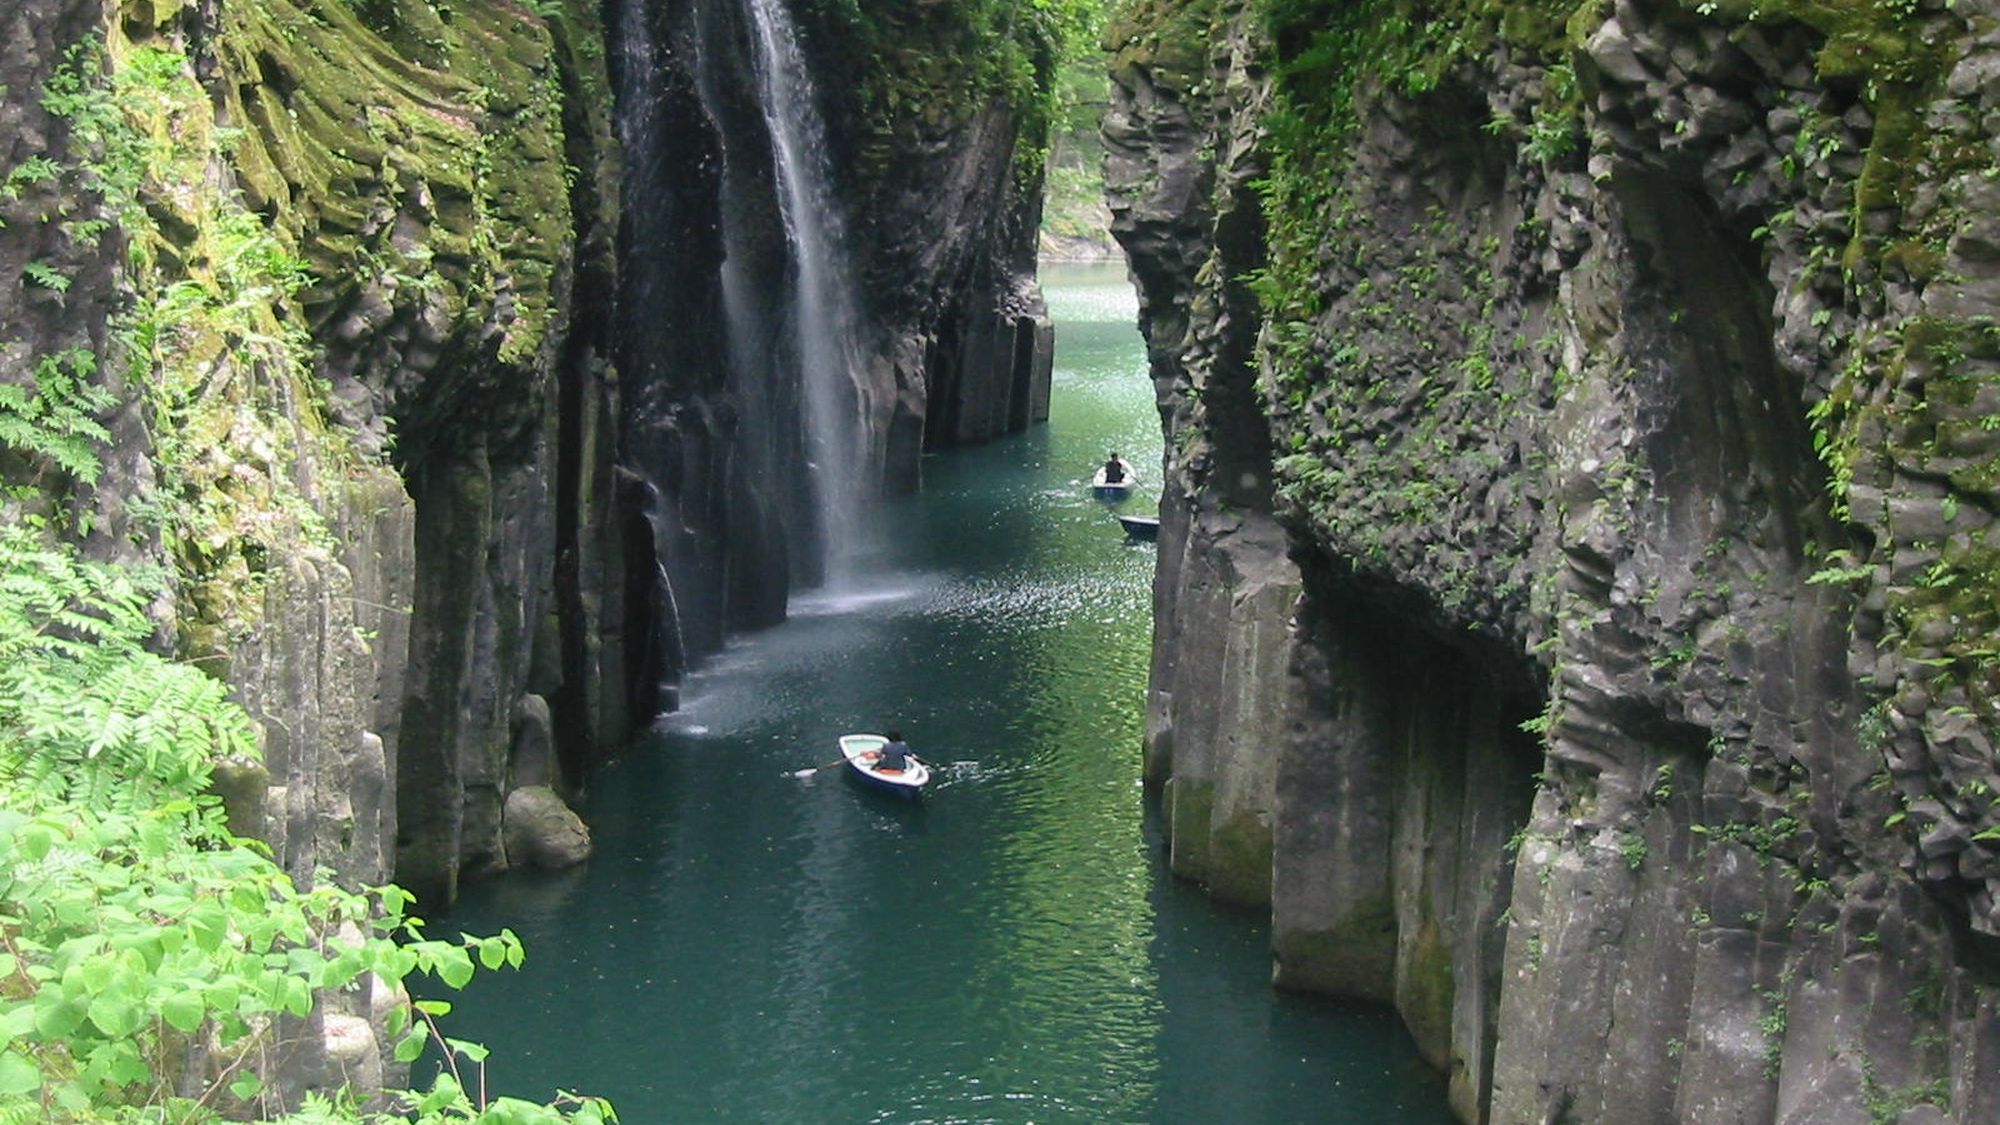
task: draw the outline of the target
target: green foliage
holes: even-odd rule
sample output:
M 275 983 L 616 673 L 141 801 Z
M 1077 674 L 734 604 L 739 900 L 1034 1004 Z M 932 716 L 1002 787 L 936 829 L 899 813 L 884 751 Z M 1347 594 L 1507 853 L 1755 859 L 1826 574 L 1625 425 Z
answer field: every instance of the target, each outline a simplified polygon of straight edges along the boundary
M 143 207 L 145 185 L 190 170 L 202 154 L 188 130 L 140 130 L 133 123 L 173 117 L 193 105 L 207 105 L 201 90 L 187 72 L 184 56 L 155 48 L 137 48 L 104 80 L 99 76 L 105 65 L 103 44 L 93 38 L 72 48 L 65 63 L 46 82 L 41 103 L 52 114 L 65 120 L 70 132 L 74 169 L 85 187 L 99 194 L 127 230 L 150 230 L 154 223 Z M 39 159 L 51 162 L 49 153 Z
M 0 785 L 45 807 L 81 801 L 95 808 L 124 807 L 197 791 L 206 783 L 209 763 L 221 757 L 254 753 L 255 737 L 246 715 L 226 700 L 222 685 L 190 667 L 168 663 L 144 650 L 154 627 L 145 610 L 155 594 L 123 570 L 79 561 L 70 552 L 38 544 L 29 528 L 0 530 Z
M 72 284 L 72 279 L 56 270 L 44 262 L 38 260 L 26 263 L 23 268 L 23 281 L 59 294 L 66 293 Z
M 1770 1006 L 1765 1015 L 1759 1018 L 1759 1027 L 1764 1039 L 1763 1056 L 1764 1062 L 1763 1073 L 1766 1078 L 1776 1078 L 1782 1066 L 1784 1040 L 1788 1023 L 1788 1006 L 1783 991 L 1774 989 L 1765 991 L 1763 995 Z
M 1046 233 L 1069 237 L 1089 237 L 1107 240 L 1105 190 L 1101 166 L 1105 155 L 1100 131 L 1102 116 L 1109 103 L 1109 80 L 1102 57 L 1066 60 L 1058 70 L 1054 96 L 1053 123 L 1045 179 L 1043 228 Z
M 102 467 L 94 446 L 110 436 L 95 418 L 114 404 L 113 395 L 88 381 L 98 368 L 95 355 L 86 349 L 72 349 L 38 359 L 32 372 L 33 389 L 0 382 L 0 445 L 25 455 L 45 469 L 52 466 L 86 484 L 94 484 Z
M 1581 95 L 1572 64 L 1566 58 L 1549 66 L 1545 82 L 1545 97 L 1537 105 L 1522 148 L 1523 156 L 1540 163 L 1558 163 L 1580 151 L 1582 130 Z
M 902 155 L 896 139 L 916 122 L 963 121 L 997 101 L 1013 108 L 1021 124 L 1015 149 L 1017 182 L 1027 186 L 1039 179 L 1047 156 L 1050 132 L 1059 112 L 1056 72 L 1060 64 L 1093 48 L 1103 19 L 1104 0 L 944 0 L 938 3 L 863 3 L 858 0 L 806 0 L 807 30 L 835 38 L 838 57 L 850 61 L 861 114 L 872 136 L 867 148 L 871 160 L 885 167 Z
M 216 681 L 147 652 L 149 589 L 124 570 L 81 561 L 22 527 L 0 528 L 0 1119 L 63 1123 L 219 1120 L 213 1107 L 224 1092 L 254 1102 L 261 1086 L 246 1066 L 274 1042 L 281 1014 L 304 1018 L 327 995 L 372 985 L 393 989 L 421 973 L 457 989 L 476 971 L 521 964 L 522 948 L 513 934 L 448 941 L 425 938 L 421 921 L 404 913 L 410 896 L 391 886 L 356 892 L 325 884 L 300 890 L 260 845 L 232 837 L 206 784 L 216 760 L 255 754 L 253 724 Z M 522 1123 L 614 1121 L 607 1104 L 565 1097 L 553 1108 L 506 1100 L 475 1106 L 453 1075 L 428 1092 L 403 1094 L 404 1115 L 370 1121 Z M 398 1056 L 408 1059 L 438 1032 L 431 1017 L 449 1009 L 440 1001 L 423 1001 L 398 1009 L 390 1024 Z M 288 1121 L 362 1121 L 349 1099 L 319 1101 Z M 191 1052 L 207 1051 L 219 1065 L 206 1070 L 184 1066 Z M 473 1045 L 455 1045 L 469 1059 L 481 1054 Z
M 1648 844 L 1643 836 L 1635 832 L 1621 833 L 1619 850 L 1629 869 L 1635 873 L 1643 869 L 1649 853 Z
M 1830 565 L 1815 571 L 1807 577 L 1806 582 L 1810 585 L 1839 585 L 1867 581 L 1872 577 L 1874 569 L 1870 564 L 1847 565 Z
M 78 45 L 44 86 L 43 105 L 68 125 L 69 150 L 35 155 L 9 175 L 9 183 L 61 179 L 109 220 L 78 215 L 62 224 L 72 239 L 95 240 L 112 220 L 124 235 L 133 300 L 113 318 L 125 384 L 140 398 L 160 487 L 143 501 L 189 586 L 209 586 L 208 595 L 188 599 L 233 622 L 253 620 L 261 605 L 256 577 L 265 560 L 302 540 L 325 540 L 324 522 L 300 494 L 294 464 L 301 437 L 335 461 L 346 449 L 316 418 L 325 390 L 312 374 L 313 348 L 294 298 L 309 281 L 306 265 L 240 197 L 209 173 L 231 144 L 185 54 L 116 39 Z M 104 434 L 89 417 L 109 404 L 108 396 L 85 385 L 99 360 L 80 351 L 39 361 L 39 395 L 0 388 L 0 442 L 88 483 L 95 479 L 95 461 L 83 447 Z M 29 268 L 29 281 L 60 292 L 68 280 L 42 277 Z
M 58 178 L 60 166 L 46 156 L 37 155 L 29 158 L 10 170 L 4 177 L 0 177 L 0 202 L 12 202 L 21 198 L 25 189 L 32 185 L 51 183 Z

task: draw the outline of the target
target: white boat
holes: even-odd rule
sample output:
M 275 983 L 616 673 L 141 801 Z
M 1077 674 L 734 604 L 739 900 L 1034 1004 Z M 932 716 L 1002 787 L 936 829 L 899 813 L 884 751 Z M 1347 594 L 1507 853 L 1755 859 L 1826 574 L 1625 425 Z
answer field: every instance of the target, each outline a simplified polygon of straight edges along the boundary
M 889 740 L 882 735 L 857 733 L 844 735 L 839 738 L 840 749 L 852 774 L 860 781 L 869 786 L 910 798 L 916 798 L 930 779 L 930 770 L 912 754 L 908 756 L 908 766 L 902 770 L 884 770 L 875 766 Z
M 1100 466 L 1092 480 L 1092 490 L 1099 499 L 1120 500 L 1129 497 L 1138 482 L 1136 475 L 1127 464 L 1122 481 L 1112 482 L 1107 480 L 1105 468 Z

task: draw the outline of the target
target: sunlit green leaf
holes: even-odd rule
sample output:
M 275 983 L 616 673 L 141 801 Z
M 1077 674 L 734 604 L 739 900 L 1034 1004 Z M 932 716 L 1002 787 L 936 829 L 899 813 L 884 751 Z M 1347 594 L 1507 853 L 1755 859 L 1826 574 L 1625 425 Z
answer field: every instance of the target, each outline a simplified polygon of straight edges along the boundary
M 35 1063 L 13 1049 L 0 1054 L 0 1096 L 17 1096 L 33 1094 L 42 1087 L 42 1075 Z
M 175 993 L 163 999 L 160 1004 L 160 1016 L 171 1026 L 182 1032 L 194 1032 L 205 1020 L 207 1007 L 199 993 L 189 990 Z

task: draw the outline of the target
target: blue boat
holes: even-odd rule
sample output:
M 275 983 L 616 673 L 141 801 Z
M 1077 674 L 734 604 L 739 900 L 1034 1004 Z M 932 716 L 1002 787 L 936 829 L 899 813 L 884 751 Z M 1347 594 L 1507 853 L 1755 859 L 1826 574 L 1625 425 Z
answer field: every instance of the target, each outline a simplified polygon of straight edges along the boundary
M 1118 515 L 1117 519 L 1129 539 L 1137 541 L 1157 541 L 1160 522 L 1158 517 Z
M 913 755 L 908 756 L 908 767 L 902 770 L 881 770 L 875 765 L 888 741 L 886 737 L 874 734 L 850 734 L 839 737 L 839 745 L 850 771 L 857 780 L 870 787 L 911 799 L 918 798 L 931 776 L 928 768 Z

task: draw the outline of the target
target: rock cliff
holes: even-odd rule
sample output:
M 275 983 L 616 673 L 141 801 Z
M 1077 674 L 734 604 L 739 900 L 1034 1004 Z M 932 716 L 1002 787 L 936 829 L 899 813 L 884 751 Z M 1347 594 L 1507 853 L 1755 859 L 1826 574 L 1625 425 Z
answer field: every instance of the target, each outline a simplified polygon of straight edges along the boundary
M 1994 577 L 1984 542 L 1994 513 L 1993 179 L 1994 13 L 1940 5 L 1340 5 L 1218 2 L 1140 6 L 1111 30 L 1116 104 L 1106 127 L 1115 230 L 1130 254 L 1169 441 L 1147 773 L 1168 804 L 1173 866 L 1229 898 L 1270 905 L 1277 984 L 1394 1003 L 1467 1122 L 1982 1122 L 2000 1114 L 1993 730 Z
M 639 712 L 671 707 L 679 675 L 732 631 L 782 620 L 789 591 L 824 580 L 828 553 L 877 495 L 915 487 L 922 450 L 995 437 L 1046 418 L 1052 335 L 1032 275 L 1039 169 L 1018 175 L 1019 153 L 1041 142 L 1021 93 L 971 79 L 942 61 L 970 34 L 964 13 L 949 9 L 871 14 L 811 3 L 789 12 L 755 1 L 680 3 L 633 0 L 614 6 L 621 135 L 627 155 L 618 346 L 626 384 L 623 429 L 630 476 L 623 486 L 630 671 Z M 807 416 L 814 405 L 799 373 L 831 374 L 844 367 L 830 410 L 853 421 L 833 450 L 815 446 Z M 773 50 L 798 51 L 808 80 L 788 88 L 798 104 L 778 105 L 765 57 Z M 795 196 L 827 193 L 806 207 L 822 244 L 804 261 Z M 845 505 L 816 503 L 827 489 L 854 493 Z M 981 44 L 989 52 L 1025 48 L 1010 41 Z
M 380 879 L 390 863 L 430 903 L 449 899 L 459 872 L 504 867 L 503 800 L 515 782 L 574 790 L 591 762 L 672 697 L 659 691 L 728 631 L 781 619 L 789 591 L 818 579 L 819 530 L 796 507 L 808 459 L 797 432 L 799 387 L 737 362 L 721 308 L 726 285 L 769 292 L 794 270 L 776 207 L 772 143 L 758 117 L 744 5 L 663 3 L 616 6 L 609 34 L 594 4 L 491 5 L 461 12 L 412 1 L 112 5 L 38 0 L 18 11 L 5 71 L 9 137 L 3 260 L 16 284 L 1 306 L 10 383 L 29 383 L 39 362 L 91 362 L 104 381 L 151 364 L 165 389 L 129 388 L 104 481 L 44 489 L 30 509 L 67 510 L 103 554 L 172 560 L 184 581 L 163 616 L 181 651 L 234 681 L 267 722 L 273 791 L 261 808 L 289 837 L 294 866 Z M 1050 337 L 1031 278 L 1037 171 L 1016 159 L 1044 130 L 1015 89 L 952 86 L 932 55 L 970 33 L 948 12 L 858 29 L 816 6 L 802 16 L 850 227 L 871 489 L 912 487 L 923 446 L 988 438 L 1045 416 Z M 71 95 L 59 106 L 36 94 L 54 81 Z
M 444 6 L 416 0 L 267 0 L 219 3 L 22 0 L 0 21 L 0 383 L 109 431 L 102 473 L 85 479 L 8 429 L 0 447 L 4 519 L 32 518 L 102 557 L 163 565 L 174 576 L 158 609 L 161 645 L 225 678 L 261 724 L 265 757 L 218 771 L 237 829 L 265 837 L 295 878 L 406 884 L 432 912 L 450 903 L 461 876 L 587 855 L 588 835 L 562 803 L 659 708 L 681 672 L 729 631 L 780 620 L 791 592 L 820 578 L 820 533 L 786 490 L 813 472 L 799 433 L 798 386 L 737 365 L 720 311 L 725 287 L 774 288 L 793 270 L 773 204 L 771 141 L 750 120 L 741 6 L 565 0 Z M 853 232 L 871 492 L 913 486 L 924 446 L 983 439 L 1045 417 L 1050 335 L 1031 276 L 1038 175 L 1016 152 L 1041 143 L 1029 88 L 982 85 L 917 99 L 947 74 L 921 52 L 966 32 L 951 13 L 922 13 L 866 39 L 814 7 L 813 67 L 894 76 L 904 101 L 827 77 L 825 105 Z M 345 1064 L 382 1072 L 365 994 L 326 1008 L 281 1083 L 286 1096 L 334 1080 Z M 723 204 L 724 149 L 747 204 Z M 723 67 L 721 83 L 695 65 L 704 49 Z M 1024 32 L 1009 47 L 1032 54 L 1048 43 Z
M 491 6 L 445 15 L 422 3 L 105 4 L 34 0 L 14 8 L 0 79 L 9 92 L 1 314 L 10 341 L 0 379 L 52 396 L 51 363 L 99 382 L 114 396 L 105 473 L 85 480 L 10 460 L 9 515 L 31 515 L 104 557 L 166 565 L 173 578 L 158 615 L 163 645 L 225 679 L 260 722 L 264 759 L 217 772 L 237 830 L 265 838 L 294 879 L 374 886 L 399 873 L 433 910 L 448 903 L 460 871 L 504 867 L 501 802 L 518 768 L 519 716 L 563 712 L 573 757 L 625 735 L 620 713 L 594 704 L 609 673 L 583 658 L 561 661 L 562 641 L 599 636 L 602 602 L 555 559 L 593 552 L 606 527 L 586 511 L 608 480 L 602 322 L 574 315 L 615 271 L 601 184 L 616 175 L 600 34 L 592 5 Z M 370 1023 L 384 999 L 364 989 L 326 997 L 269 1075 L 281 1100 L 339 1082 L 344 1068 L 394 1073 Z

